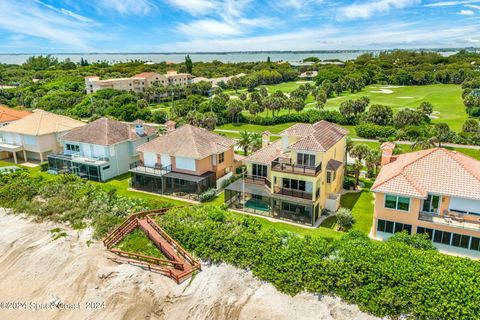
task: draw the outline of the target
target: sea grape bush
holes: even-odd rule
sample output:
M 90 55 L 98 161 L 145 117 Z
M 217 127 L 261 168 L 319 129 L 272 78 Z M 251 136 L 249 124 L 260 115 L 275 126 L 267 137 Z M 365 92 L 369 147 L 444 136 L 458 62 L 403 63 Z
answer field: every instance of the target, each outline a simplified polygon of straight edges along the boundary
M 95 229 L 95 235 L 99 237 L 104 235 L 114 226 L 123 221 L 126 216 L 134 212 L 161 207 L 167 204 L 160 202 L 151 203 L 145 200 L 119 196 L 112 190 L 104 190 L 100 185 L 85 181 L 73 175 L 52 176 L 47 179 L 41 176 L 33 176 L 27 172 L 18 172 L 0 176 L 0 206 L 10 208 L 17 212 L 34 216 L 39 219 L 46 219 L 61 222 L 68 223 L 74 227 L 84 227 L 90 222 Z
M 378 316 L 397 317 L 401 315 L 417 319 L 479 319 L 480 310 L 480 263 L 468 259 L 443 255 L 434 250 L 418 250 L 402 240 L 383 242 L 372 241 L 365 235 L 357 231 L 348 233 L 339 240 L 329 242 L 321 237 L 299 236 L 260 225 L 258 221 L 249 216 L 239 217 L 214 206 L 198 206 L 185 208 L 176 208 L 158 219 L 163 228 L 189 250 L 204 259 L 216 262 L 224 261 L 251 271 L 262 280 L 270 282 L 280 290 L 292 295 L 305 291 L 336 295 L 348 302 L 358 304 L 361 309 Z M 413 244 L 418 244 L 422 239 L 418 239 Z

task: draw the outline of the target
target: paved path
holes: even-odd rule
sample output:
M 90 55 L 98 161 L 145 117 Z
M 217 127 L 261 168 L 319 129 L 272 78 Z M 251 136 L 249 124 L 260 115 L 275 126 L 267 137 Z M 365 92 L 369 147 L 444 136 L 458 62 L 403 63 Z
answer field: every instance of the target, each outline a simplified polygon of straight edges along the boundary
M 449 143 L 443 143 L 442 145 L 446 147 L 459 148 L 478 150 L 480 150 L 480 146 L 470 145 L 465 145 Z M 377 143 L 380 141 L 375 139 L 356 138 L 352 138 L 352 141 L 359 142 L 368 142 Z M 236 130 L 219 129 L 215 129 L 216 132 L 233 133 L 240 133 L 240 131 Z M 393 141 L 396 143 L 400 145 L 413 145 L 414 143 L 415 142 L 407 141 Z M 278 134 L 273 134 L 272 132 L 271 136 L 280 137 L 280 135 Z

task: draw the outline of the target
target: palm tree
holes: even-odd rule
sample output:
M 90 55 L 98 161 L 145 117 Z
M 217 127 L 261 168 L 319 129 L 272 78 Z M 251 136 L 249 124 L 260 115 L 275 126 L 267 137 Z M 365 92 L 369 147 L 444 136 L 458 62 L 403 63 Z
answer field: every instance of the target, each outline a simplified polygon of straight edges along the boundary
M 429 149 L 435 147 L 435 146 L 437 142 L 437 138 L 435 137 L 427 138 L 429 137 L 418 137 L 415 141 L 411 146 L 412 149 L 419 149 L 424 150 Z
M 250 141 L 250 146 L 252 150 L 252 151 L 256 151 L 260 149 L 262 146 L 262 135 L 259 133 L 255 132 L 250 135 L 251 143 Z
M 241 133 L 240 131 L 240 139 L 238 142 L 239 147 L 240 147 L 243 149 L 245 157 L 248 153 L 248 149 L 250 148 L 252 140 L 252 137 L 250 133 L 246 131 L 242 131 Z
M 358 185 L 359 181 L 360 171 L 363 165 L 363 160 L 367 157 L 370 152 L 370 148 L 367 145 L 363 144 L 356 144 L 351 150 L 349 154 L 350 154 L 350 156 L 356 160 L 355 165 L 355 189 Z
M 371 149 L 369 153 L 366 157 L 365 160 L 366 166 L 370 172 L 372 172 L 376 177 L 378 170 L 378 168 L 381 164 L 381 157 L 382 155 L 380 150 L 376 149 Z

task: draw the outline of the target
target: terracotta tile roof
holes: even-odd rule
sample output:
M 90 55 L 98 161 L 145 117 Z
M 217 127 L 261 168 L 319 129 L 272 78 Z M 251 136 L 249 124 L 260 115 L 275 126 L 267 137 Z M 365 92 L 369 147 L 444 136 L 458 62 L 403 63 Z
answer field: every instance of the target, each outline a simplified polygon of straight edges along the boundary
M 154 152 L 158 154 L 168 154 L 172 156 L 177 156 L 195 159 L 202 159 L 211 155 L 221 153 L 226 151 L 236 144 L 235 140 L 213 133 L 205 129 L 186 124 L 138 147 L 138 151 L 147 152 Z
M 303 138 L 288 147 L 290 149 L 297 150 L 320 151 L 324 152 L 328 150 L 336 144 L 340 140 L 348 134 L 348 130 L 338 125 L 323 120 L 311 125 L 298 126 L 298 124 L 284 131 L 285 132 L 292 132 L 286 135 L 292 135 L 303 136 Z M 312 127 L 310 129 L 306 126 Z M 281 135 L 284 135 L 283 131 Z
M 441 148 L 436 148 L 417 152 L 413 152 L 397 156 L 396 160 L 384 166 L 377 178 L 371 190 L 375 192 L 389 193 L 421 198 L 426 198 L 429 193 L 472 199 L 480 199 L 480 162 L 463 154 Z
M 0 105 L 0 123 L 3 123 L 15 121 L 20 119 L 31 114 L 31 112 L 26 110 L 19 110 L 13 109 L 3 105 Z
M 62 136 L 63 140 L 80 142 L 107 146 L 126 141 L 134 141 L 142 138 L 143 137 L 150 136 L 156 133 L 157 129 L 153 126 L 144 125 L 144 130 L 145 134 L 141 136 L 138 135 L 135 130 L 135 125 L 142 122 L 127 123 L 105 118 L 101 118 L 81 127 L 71 130 Z
M 330 159 L 327 164 L 326 169 L 330 171 L 335 171 L 340 168 L 343 164 L 342 162 L 334 159 Z
M 131 77 L 134 78 L 147 78 L 157 75 L 157 73 L 153 72 L 144 72 L 137 74 Z
M 246 162 L 258 163 L 263 164 L 270 165 L 273 160 L 284 154 L 282 146 L 282 141 L 279 139 L 265 147 L 261 149 L 250 155 L 243 160 L 244 164 Z
M 9 132 L 28 135 L 38 136 L 47 134 L 64 132 L 85 125 L 85 123 L 65 116 L 59 115 L 38 109 L 31 114 L 21 119 L 0 128 L 0 132 Z
M 280 133 L 281 136 L 291 136 L 304 137 L 314 132 L 315 131 L 313 125 L 309 124 L 302 123 L 298 123 L 286 129 L 281 132 Z

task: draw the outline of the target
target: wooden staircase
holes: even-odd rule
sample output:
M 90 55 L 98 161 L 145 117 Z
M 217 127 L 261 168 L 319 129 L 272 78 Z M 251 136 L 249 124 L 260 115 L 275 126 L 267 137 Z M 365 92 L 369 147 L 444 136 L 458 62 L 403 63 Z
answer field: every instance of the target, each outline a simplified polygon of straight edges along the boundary
M 160 209 L 151 211 L 139 212 L 128 217 L 125 221 L 106 237 L 103 241 L 108 250 L 125 259 L 126 260 L 115 259 L 111 259 L 117 262 L 141 266 L 151 271 L 155 271 L 166 275 L 174 279 L 177 283 L 181 283 L 192 275 L 196 270 L 201 271 L 201 264 L 195 259 L 182 247 L 176 242 L 154 221 L 153 217 L 164 214 L 170 209 Z M 127 235 L 137 228 L 141 229 L 160 251 L 161 250 L 167 259 L 161 259 L 154 257 L 119 250 L 112 248 L 117 244 Z

